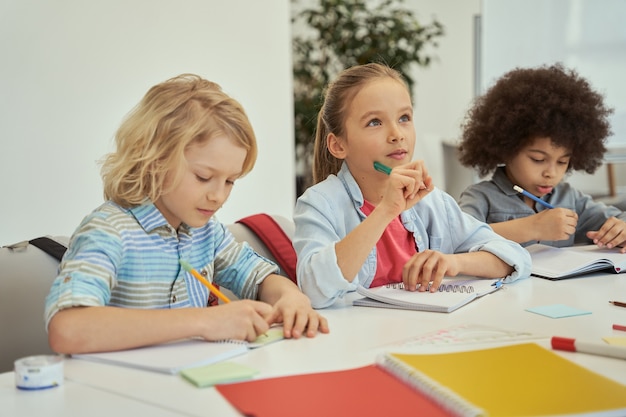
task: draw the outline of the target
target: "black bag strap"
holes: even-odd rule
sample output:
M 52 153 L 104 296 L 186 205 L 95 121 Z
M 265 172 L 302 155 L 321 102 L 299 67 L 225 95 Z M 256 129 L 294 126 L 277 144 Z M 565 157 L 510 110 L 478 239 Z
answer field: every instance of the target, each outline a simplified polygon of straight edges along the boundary
M 67 247 L 50 238 L 46 237 L 41 237 L 30 240 L 29 243 L 45 252 L 59 261 L 61 261 L 62 258 L 67 249 Z

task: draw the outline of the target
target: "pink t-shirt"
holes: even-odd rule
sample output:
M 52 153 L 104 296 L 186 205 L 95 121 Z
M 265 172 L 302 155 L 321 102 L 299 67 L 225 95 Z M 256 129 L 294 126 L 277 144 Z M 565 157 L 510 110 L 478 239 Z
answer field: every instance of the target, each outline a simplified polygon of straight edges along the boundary
M 377 253 L 377 266 L 375 276 L 370 287 L 375 287 L 384 285 L 390 283 L 402 282 L 402 270 L 405 264 L 411 257 L 417 253 L 417 249 L 412 233 L 405 229 L 401 221 L 400 216 L 398 216 L 389 223 L 376 245 Z M 365 200 L 362 209 L 363 213 L 367 216 L 374 210 L 374 206 Z

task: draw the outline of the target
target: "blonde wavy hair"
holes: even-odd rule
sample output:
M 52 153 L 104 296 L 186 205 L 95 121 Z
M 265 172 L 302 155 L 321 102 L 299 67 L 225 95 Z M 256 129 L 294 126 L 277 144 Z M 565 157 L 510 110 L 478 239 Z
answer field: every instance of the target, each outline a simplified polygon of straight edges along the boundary
M 207 141 L 219 135 L 225 135 L 247 150 L 242 171 L 242 176 L 251 171 L 257 158 L 257 146 L 254 131 L 242 106 L 234 99 L 225 94 L 219 85 L 192 74 L 182 74 L 152 87 L 134 109 L 128 114 L 115 134 L 116 150 L 103 159 L 101 172 L 104 185 L 104 197 L 127 209 L 141 204 L 147 199 L 154 201 L 177 186 L 182 165 L 187 163 L 183 153 L 189 145 Z M 170 172 L 174 173 L 170 181 L 166 181 L 166 175 Z

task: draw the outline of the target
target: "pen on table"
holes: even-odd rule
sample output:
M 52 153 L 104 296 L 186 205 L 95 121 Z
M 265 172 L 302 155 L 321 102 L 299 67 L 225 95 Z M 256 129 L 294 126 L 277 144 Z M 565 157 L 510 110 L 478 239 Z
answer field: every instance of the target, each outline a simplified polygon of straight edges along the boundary
M 552 209 L 555 207 L 540 198 L 539 198 L 520 187 L 516 185 L 513 186 L 513 187 L 515 191 L 522 194 L 527 197 L 541 204 L 547 208 Z
M 585 353 L 621 359 L 626 359 L 626 347 L 582 341 L 571 338 L 559 337 L 551 337 L 551 345 L 553 349 Z
M 612 327 L 613 330 L 626 331 L 626 325 L 613 324 Z
M 393 169 L 379 162 L 375 161 L 374 163 L 374 167 L 377 171 L 387 174 L 385 175 L 390 175 L 390 174 L 392 170 Z
M 220 292 L 217 287 L 216 287 L 209 281 L 204 277 L 195 269 L 187 262 L 183 260 L 178 260 L 183 268 L 190 273 L 203 284 L 212 292 L 219 298 L 226 303 L 230 303 L 230 299 Z
M 626 302 L 614 301 L 610 301 L 608 302 L 616 306 L 621 307 L 626 307 Z

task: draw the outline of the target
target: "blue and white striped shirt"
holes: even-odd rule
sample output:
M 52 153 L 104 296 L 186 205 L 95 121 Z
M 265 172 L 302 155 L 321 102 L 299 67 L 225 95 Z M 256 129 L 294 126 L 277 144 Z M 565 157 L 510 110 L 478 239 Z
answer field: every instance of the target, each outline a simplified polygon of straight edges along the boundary
M 209 290 L 181 267 L 179 260 L 184 259 L 211 281 L 230 290 L 239 298 L 256 299 L 259 285 L 267 275 L 277 272 L 277 266 L 259 255 L 246 243 L 237 243 L 227 228 L 214 218 L 201 228 L 191 228 L 183 224 L 177 231 L 172 228 L 157 208 L 151 202 L 129 209 L 123 208 L 109 201 L 95 210 L 83 220 L 71 238 L 68 249 L 59 267 L 59 272 L 46 299 L 45 320 L 47 325 L 54 314 L 62 309 L 79 306 L 113 306 L 143 309 L 157 309 L 207 306 Z

